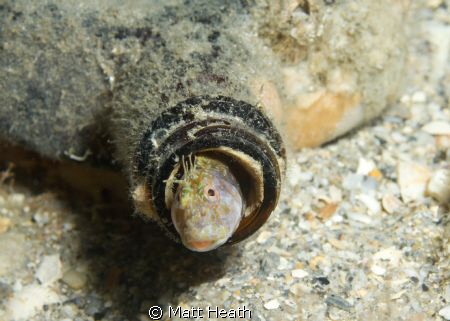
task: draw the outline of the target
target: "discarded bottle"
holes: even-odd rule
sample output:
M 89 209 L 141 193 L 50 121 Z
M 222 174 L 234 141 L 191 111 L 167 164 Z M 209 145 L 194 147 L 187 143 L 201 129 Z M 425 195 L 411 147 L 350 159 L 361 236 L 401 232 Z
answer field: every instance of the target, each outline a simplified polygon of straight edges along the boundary
M 262 226 L 276 207 L 286 164 L 286 152 L 280 132 L 284 134 L 293 149 L 318 145 L 334 138 L 378 114 L 395 95 L 404 56 L 402 26 L 403 3 L 390 4 L 389 13 L 382 9 L 387 0 L 374 3 L 368 0 L 352 10 L 331 1 L 289 1 L 269 4 L 264 1 L 165 1 L 129 2 L 64 1 L 50 2 L 11 0 L 0 5 L 0 136 L 5 140 L 38 152 L 47 157 L 122 168 L 129 176 L 131 195 L 137 210 L 142 216 L 156 221 L 173 240 L 182 241 L 191 250 L 204 251 L 243 240 Z M 370 8 L 373 16 L 390 22 L 386 25 L 374 18 L 367 19 L 361 12 Z M 374 41 L 381 50 L 373 51 L 366 49 Z M 346 27 L 359 24 L 359 33 Z M 363 34 L 371 31 L 370 42 Z M 335 39 L 349 42 L 345 47 Z

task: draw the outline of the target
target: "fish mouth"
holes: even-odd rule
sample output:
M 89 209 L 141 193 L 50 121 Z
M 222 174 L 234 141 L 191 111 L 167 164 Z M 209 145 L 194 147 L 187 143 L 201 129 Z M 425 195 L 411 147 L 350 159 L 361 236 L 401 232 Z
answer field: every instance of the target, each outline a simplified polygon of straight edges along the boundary
M 188 249 L 193 251 L 200 252 L 204 252 L 216 249 L 219 246 L 225 242 L 221 242 L 209 240 L 186 240 L 182 242 Z

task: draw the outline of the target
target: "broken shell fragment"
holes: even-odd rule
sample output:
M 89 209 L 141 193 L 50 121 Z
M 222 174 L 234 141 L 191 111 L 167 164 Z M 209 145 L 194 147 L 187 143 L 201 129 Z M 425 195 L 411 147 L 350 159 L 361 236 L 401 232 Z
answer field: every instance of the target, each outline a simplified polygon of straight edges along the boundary
M 435 135 L 435 142 L 438 149 L 445 150 L 450 150 L 450 134 L 448 135 Z
M 382 201 L 382 206 L 385 211 L 389 214 L 392 214 L 396 212 L 401 206 L 402 205 L 400 200 L 394 196 L 390 194 L 387 194 L 383 196 Z
M 398 167 L 398 185 L 399 183 L 402 198 L 405 203 L 418 200 L 424 197 L 426 189 L 427 183 L 430 177 L 430 172 L 428 168 L 424 166 L 418 164 L 407 162 L 399 162 Z
M 450 204 L 450 169 L 440 169 L 434 172 L 429 181 L 427 187 L 427 194 L 434 198 L 438 201 L 443 204 Z
M 425 125 L 422 129 L 424 131 L 432 135 L 450 135 L 450 123 L 443 121 L 434 121 Z

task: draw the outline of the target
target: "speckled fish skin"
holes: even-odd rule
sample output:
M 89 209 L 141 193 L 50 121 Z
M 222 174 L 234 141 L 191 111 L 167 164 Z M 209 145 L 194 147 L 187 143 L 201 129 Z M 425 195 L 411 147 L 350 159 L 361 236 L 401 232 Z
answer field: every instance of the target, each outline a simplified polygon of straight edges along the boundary
M 171 210 L 172 220 L 185 246 L 192 251 L 203 252 L 215 249 L 226 242 L 232 235 L 238 226 L 242 216 L 244 204 L 239 184 L 234 176 L 226 165 L 219 161 L 205 156 L 197 156 L 180 181 Z

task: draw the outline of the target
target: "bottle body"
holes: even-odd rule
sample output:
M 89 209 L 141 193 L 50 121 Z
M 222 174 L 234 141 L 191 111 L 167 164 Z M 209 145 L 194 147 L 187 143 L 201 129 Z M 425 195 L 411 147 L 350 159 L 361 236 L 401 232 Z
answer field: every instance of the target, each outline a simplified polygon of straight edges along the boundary
M 277 3 L 234 1 L 195 1 L 195 5 L 180 0 L 135 2 L 124 5 L 119 2 L 76 2 L 71 0 L 49 3 L 20 1 L 7 1 L 0 9 L 2 49 L 0 57 L 0 133 L 2 138 L 38 152 L 48 157 L 122 168 L 129 177 L 131 196 L 139 213 L 158 222 L 173 238 L 178 239 L 169 214 L 182 176 L 181 159 L 199 155 L 218 159 L 231 169 L 242 188 L 245 206 L 242 220 L 229 242 L 239 241 L 254 233 L 267 219 L 277 204 L 286 158 L 281 132 L 292 149 L 321 145 L 378 114 L 394 96 L 404 56 L 402 49 L 403 39 L 398 27 L 402 22 L 403 4 L 396 3 L 387 15 L 383 9 L 390 1 L 372 2 L 367 0 L 349 9 L 346 4 L 317 1 L 289 1 Z M 380 24 L 377 19 L 385 14 L 390 25 Z M 359 32 L 351 28 L 359 25 Z M 378 50 L 370 50 L 375 43 Z

